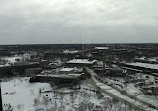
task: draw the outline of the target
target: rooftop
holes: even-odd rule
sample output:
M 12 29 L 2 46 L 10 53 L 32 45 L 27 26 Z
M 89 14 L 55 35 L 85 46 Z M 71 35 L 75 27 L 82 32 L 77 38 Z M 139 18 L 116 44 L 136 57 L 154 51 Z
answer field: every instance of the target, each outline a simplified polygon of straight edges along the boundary
M 37 77 L 47 77 L 60 78 L 68 78 L 73 79 L 78 77 L 82 75 L 80 74 L 75 74 L 61 75 L 54 75 L 50 74 L 47 74 L 43 75 L 37 75 Z
M 108 47 L 95 47 L 95 49 L 104 50 L 108 50 L 110 48 Z
M 59 71 L 63 72 L 67 72 L 72 71 L 76 68 L 63 68 Z
M 69 61 L 66 63 L 71 63 L 84 64 L 92 64 L 96 62 L 96 60 L 90 61 L 87 59 L 74 59 Z

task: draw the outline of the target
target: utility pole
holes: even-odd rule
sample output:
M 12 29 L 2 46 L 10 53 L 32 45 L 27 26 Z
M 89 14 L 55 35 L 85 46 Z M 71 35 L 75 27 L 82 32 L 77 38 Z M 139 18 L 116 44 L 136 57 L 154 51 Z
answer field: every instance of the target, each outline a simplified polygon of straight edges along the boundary
M 3 106 L 2 106 L 2 93 L 1 93 L 1 83 L 0 83 L 0 110 L 3 111 Z M 1 82 L 1 81 L 0 81 Z

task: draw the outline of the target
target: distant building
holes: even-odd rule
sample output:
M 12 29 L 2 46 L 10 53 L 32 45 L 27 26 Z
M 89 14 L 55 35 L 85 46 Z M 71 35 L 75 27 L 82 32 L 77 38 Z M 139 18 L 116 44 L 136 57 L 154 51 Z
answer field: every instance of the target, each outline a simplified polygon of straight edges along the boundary
M 126 71 L 121 69 L 111 68 L 105 68 L 105 70 L 102 69 L 104 68 L 95 68 L 94 71 L 102 76 L 106 75 L 104 76 L 118 77 L 122 77 L 126 76 Z
M 14 76 L 12 75 L 16 74 L 19 74 L 20 75 L 24 74 L 25 70 L 29 68 L 35 68 L 39 67 L 39 63 L 31 63 L 29 64 L 23 65 L 19 64 L 21 65 L 17 65 L 3 66 L 5 65 L 1 66 L 0 67 L 0 77 Z
M 48 60 L 43 60 L 43 59 L 39 61 L 40 67 L 43 68 L 47 67 L 49 65 L 50 61 Z
M 65 84 L 69 83 L 69 84 L 73 83 L 73 85 L 78 83 L 81 79 L 81 75 L 83 74 L 75 74 L 61 75 L 55 75 L 49 74 L 47 75 L 38 75 L 34 77 L 30 78 L 30 82 L 53 82 L 55 84 Z
M 158 65 L 156 64 L 143 63 L 139 62 L 135 62 L 131 63 L 118 63 L 123 66 L 125 67 L 123 68 L 127 68 L 132 70 L 133 69 L 140 70 L 142 72 L 148 73 L 149 74 L 154 73 L 158 73 Z M 158 74 L 156 75 L 154 76 L 158 76 Z
M 25 69 L 25 74 L 28 75 L 38 74 L 42 72 L 42 68 L 27 68 L 29 69 Z
M 95 47 L 96 50 L 109 50 L 109 47 Z
M 91 60 L 93 61 L 86 59 L 75 59 L 71 60 L 65 63 L 70 66 L 82 66 L 80 67 L 86 66 L 91 67 L 97 63 L 97 60 Z
M 11 52 L 7 50 L 3 49 L 0 49 L 0 56 L 11 56 Z

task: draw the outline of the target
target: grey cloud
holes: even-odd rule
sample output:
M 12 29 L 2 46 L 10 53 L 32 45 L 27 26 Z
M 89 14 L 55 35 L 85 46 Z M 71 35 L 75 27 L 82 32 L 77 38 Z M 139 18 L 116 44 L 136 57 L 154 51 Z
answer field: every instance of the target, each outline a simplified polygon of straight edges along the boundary
M 158 1 L 152 0 L 134 0 L 130 1 L 124 0 L 88 0 L 84 1 L 78 0 L 26 0 L 28 1 L 20 0 L 16 0 L 12 1 L 6 0 L 0 0 L 0 44 L 6 44 L 29 43 L 81 43 L 82 41 L 81 32 L 84 31 L 85 33 L 85 43 L 93 43 L 126 42 L 154 42 L 158 40 L 157 35 L 158 35 L 157 28 L 158 30 L 157 11 L 157 7 Z

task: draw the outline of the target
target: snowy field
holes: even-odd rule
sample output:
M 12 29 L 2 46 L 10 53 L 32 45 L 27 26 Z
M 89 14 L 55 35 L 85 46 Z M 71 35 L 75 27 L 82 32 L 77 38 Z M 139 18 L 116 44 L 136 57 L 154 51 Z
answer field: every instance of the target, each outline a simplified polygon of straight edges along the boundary
M 125 104 L 114 100 L 108 96 L 105 95 L 101 98 L 99 98 L 99 94 L 98 96 L 95 91 L 90 84 L 88 84 L 89 80 L 81 82 L 81 87 L 82 88 L 73 90 L 68 88 L 64 88 L 56 90 L 52 90 L 55 89 L 51 87 L 50 84 L 46 83 L 29 83 L 29 79 L 28 77 L 25 77 L 21 78 L 14 78 L 6 82 L 2 82 L 1 84 L 2 90 L 2 97 L 4 108 L 8 108 L 5 106 L 10 105 L 14 110 L 12 111 L 90 111 L 94 109 L 98 111 L 102 109 L 109 111 L 113 110 L 116 111 L 124 110 L 128 111 L 132 111 L 135 110 L 131 107 L 126 105 Z
M 1 86 L 2 88 L 2 96 L 3 104 L 8 104 L 10 103 L 13 107 L 15 111 L 34 111 L 35 107 L 34 106 L 34 98 L 36 98 L 38 96 L 39 92 L 39 88 L 43 88 L 43 87 L 48 90 L 52 89 L 51 88 L 49 84 L 45 83 L 38 83 L 30 84 L 28 80 L 30 79 L 28 78 L 15 78 L 10 81 L 6 82 L 2 82 Z

